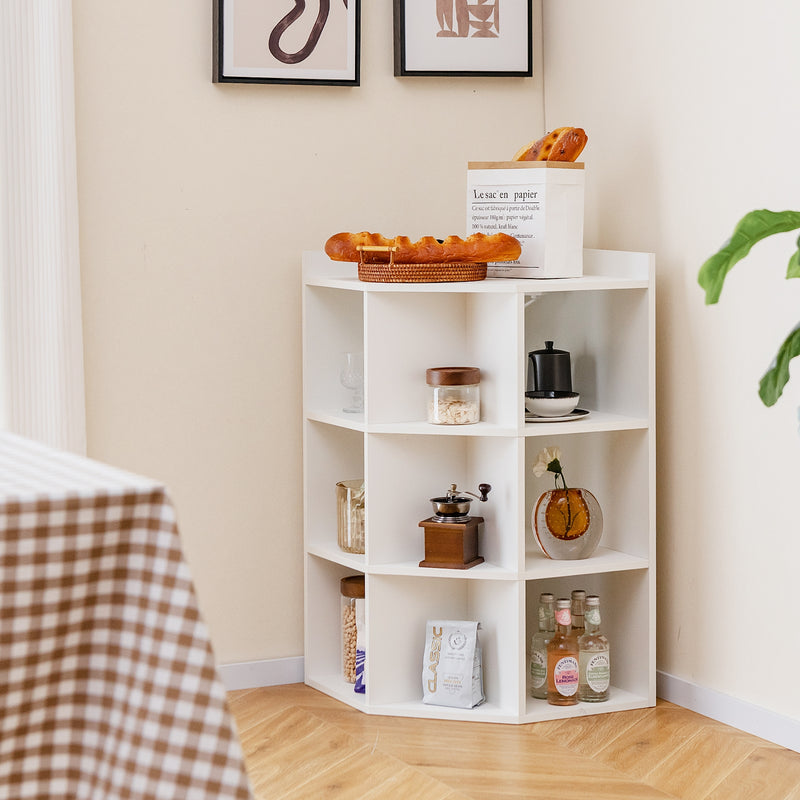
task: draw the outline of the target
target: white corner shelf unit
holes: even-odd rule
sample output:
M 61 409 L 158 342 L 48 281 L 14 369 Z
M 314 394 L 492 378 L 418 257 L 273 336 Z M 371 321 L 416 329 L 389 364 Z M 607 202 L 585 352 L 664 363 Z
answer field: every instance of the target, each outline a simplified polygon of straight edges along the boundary
M 305 649 L 305 683 L 368 713 L 491 722 L 522 723 L 646 707 L 655 705 L 655 563 L 654 256 L 646 253 L 585 250 L 583 277 L 545 280 L 492 279 L 476 282 L 429 284 L 379 284 L 358 281 L 355 265 L 333 262 L 320 251 L 303 255 Z M 609 702 L 558 707 L 530 698 L 527 685 L 527 650 L 537 623 L 538 596 L 545 590 L 564 597 L 577 587 L 601 596 L 604 627 L 612 646 L 612 688 Z M 586 486 L 599 498 L 605 519 L 600 549 L 588 560 L 550 561 L 538 552 L 529 521 L 538 495 L 552 487 L 552 475 L 536 479 L 531 467 L 544 446 L 559 446 L 569 486 Z M 470 710 L 422 704 L 422 663 L 428 619 L 472 619 L 480 621 L 486 703 Z M 493 487 L 487 503 L 473 502 L 472 513 L 486 519 L 479 549 L 486 562 L 467 570 L 421 568 L 424 532 L 418 523 L 432 514 L 429 498 L 443 494 L 451 483 L 474 493 L 484 481 Z M 524 402 L 528 351 L 543 347 L 546 339 L 571 353 L 574 386 L 588 417 L 563 423 L 525 423 Z M 472 425 L 443 426 L 426 423 L 426 368 L 450 365 L 481 368 L 481 422 Z M 340 578 L 359 573 L 366 575 L 366 694 L 356 694 L 341 674 Z M 348 554 L 337 547 L 336 481 L 364 477 L 366 490 L 365 555 Z M 364 351 L 365 412 L 357 415 L 342 412 L 351 395 L 338 381 L 344 352 Z

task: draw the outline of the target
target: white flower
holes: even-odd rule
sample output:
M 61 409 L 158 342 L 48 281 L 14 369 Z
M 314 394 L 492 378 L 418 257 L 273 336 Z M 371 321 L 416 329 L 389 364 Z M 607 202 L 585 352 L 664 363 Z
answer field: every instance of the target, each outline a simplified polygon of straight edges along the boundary
M 561 454 L 559 447 L 552 447 L 550 448 L 545 448 L 538 454 L 536 462 L 533 467 L 533 472 L 536 477 L 542 477 L 548 470 L 548 466 L 554 461 L 560 462 Z

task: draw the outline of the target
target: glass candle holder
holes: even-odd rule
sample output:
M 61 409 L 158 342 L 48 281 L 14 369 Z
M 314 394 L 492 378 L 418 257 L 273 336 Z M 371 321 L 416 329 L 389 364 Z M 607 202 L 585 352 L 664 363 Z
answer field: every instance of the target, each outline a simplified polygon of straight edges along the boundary
M 365 553 L 365 491 L 363 478 L 336 482 L 338 545 L 343 551 L 351 553 L 361 554 Z

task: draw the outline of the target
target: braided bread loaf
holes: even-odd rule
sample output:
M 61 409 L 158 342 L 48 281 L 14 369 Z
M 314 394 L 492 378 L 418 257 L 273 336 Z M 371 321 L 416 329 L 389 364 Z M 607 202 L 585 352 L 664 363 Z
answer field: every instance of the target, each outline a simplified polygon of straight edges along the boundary
M 472 263 L 511 261 L 520 258 L 521 245 L 515 237 L 502 233 L 488 235 L 481 233 L 470 234 L 465 240 L 453 235 L 439 241 L 431 236 L 426 236 L 413 243 L 406 235 L 388 238 L 376 233 L 363 232 L 357 233 L 342 232 L 330 237 L 325 246 L 325 253 L 334 261 L 358 262 L 362 260 L 362 253 L 358 247 L 394 247 L 393 262 L 403 264 Z M 392 255 L 389 251 L 374 251 L 364 250 L 363 259 L 364 263 L 387 263 Z

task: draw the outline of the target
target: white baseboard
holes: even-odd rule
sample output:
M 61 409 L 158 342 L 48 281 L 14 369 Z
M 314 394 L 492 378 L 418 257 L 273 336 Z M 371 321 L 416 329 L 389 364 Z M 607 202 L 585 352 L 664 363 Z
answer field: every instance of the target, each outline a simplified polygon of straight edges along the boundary
M 304 657 L 292 657 L 290 658 L 272 659 L 235 663 L 218 666 L 218 671 L 227 692 L 229 691 L 304 682 Z
M 800 753 L 800 721 L 743 701 L 708 688 L 699 686 L 660 670 L 657 674 L 657 693 L 658 697 L 792 750 Z M 304 682 L 304 657 L 281 658 L 219 665 L 218 670 L 227 691 Z
M 800 753 L 800 721 L 704 687 L 699 686 L 667 673 L 659 671 L 657 675 L 657 693 L 658 697 L 751 734 Z

